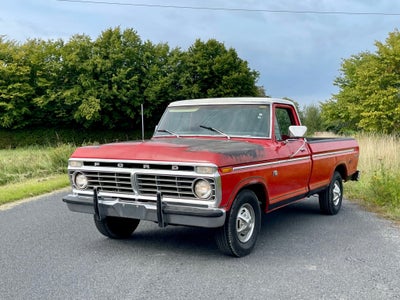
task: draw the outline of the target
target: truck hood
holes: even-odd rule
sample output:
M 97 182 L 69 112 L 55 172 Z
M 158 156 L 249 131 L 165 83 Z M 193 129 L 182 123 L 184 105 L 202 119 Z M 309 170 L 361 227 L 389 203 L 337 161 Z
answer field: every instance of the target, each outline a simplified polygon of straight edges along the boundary
M 227 140 L 184 138 L 159 138 L 151 140 L 145 141 L 128 142 L 107 144 L 99 146 L 91 146 L 78 148 L 70 158 L 102 159 L 125 160 L 155 161 L 170 162 L 195 163 L 212 163 L 218 166 L 225 166 L 249 163 L 262 160 L 264 153 L 264 149 L 261 145 L 248 142 Z

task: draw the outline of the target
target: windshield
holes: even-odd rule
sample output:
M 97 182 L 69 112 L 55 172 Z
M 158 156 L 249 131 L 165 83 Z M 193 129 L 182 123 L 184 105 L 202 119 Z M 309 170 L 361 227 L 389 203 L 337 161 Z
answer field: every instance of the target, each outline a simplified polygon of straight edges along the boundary
M 166 110 L 157 128 L 155 136 L 162 136 L 173 135 L 177 136 L 192 135 L 225 136 L 229 137 L 233 136 L 240 137 L 269 137 L 270 129 L 270 109 L 269 105 L 203 105 L 179 107 L 171 107 Z

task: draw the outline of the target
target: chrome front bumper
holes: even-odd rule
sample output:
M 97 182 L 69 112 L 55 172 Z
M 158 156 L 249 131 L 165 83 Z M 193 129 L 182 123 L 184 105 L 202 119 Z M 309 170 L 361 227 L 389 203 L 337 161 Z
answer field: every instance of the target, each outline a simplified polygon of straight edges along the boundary
M 103 199 L 94 197 L 71 194 L 63 197 L 63 200 L 71 211 L 92 214 L 99 214 L 100 218 L 109 216 L 145 220 L 157 222 L 162 227 L 168 224 L 175 225 L 195 226 L 198 227 L 215 228 L 223 226 L 226 217 L 226 213 L 224 209 L 216 208 L 210 208 L 187 206 L 169 203 L 160 199 L 158 204 L 153 202 L 127 201 L 116 199 Z

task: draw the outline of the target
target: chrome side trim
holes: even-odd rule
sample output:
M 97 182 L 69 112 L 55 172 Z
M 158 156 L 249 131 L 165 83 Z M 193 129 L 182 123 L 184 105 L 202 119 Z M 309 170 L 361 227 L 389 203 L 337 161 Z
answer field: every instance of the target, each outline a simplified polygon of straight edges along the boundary
M 242 170 L 252 168 L 256 168 L 269 166 L 276 165 L 291 163 L 308 160 L 312 159 L 311 158 L 311 156 L 307 156 L 305 157 L 297 158 L 281 160 L 277 161 L 263 163 L 237 167 L 234 167 L 233 170 L 234 171 Z M 312 158 L 317 158 L 329 156 L 334 156 L 343 154 L 356 152 L 357 151 L 353 148 L 351 149 L 342 150 L 338 151 L 335 151 L 319 154 L 312 155 Z
M 334 156 L 343 154 L 356 152 L 357 151 L 354 148 L 350 149 L 342 150 L 329 152 L 318 154 L 312 155 L 313 158 L 316 158 L 328 156 Z
M 252 168 L 256 168 L 268 166 L 284 164 L 289 163 L 293 163 L 301 161 L 306 161 L 311 160 L 311 157 L 309 156 L 305 156 L 305 157 L 289 159 L 276 161 L 263 163 L 255 164 L 244 166 L 234 167 L 233 170 L 234 171 L 242 170 Z

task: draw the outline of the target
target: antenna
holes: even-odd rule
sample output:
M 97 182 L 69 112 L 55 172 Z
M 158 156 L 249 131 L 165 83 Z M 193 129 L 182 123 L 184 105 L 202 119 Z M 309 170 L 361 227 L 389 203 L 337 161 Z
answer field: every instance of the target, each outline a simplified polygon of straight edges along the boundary
M 144 115 L 143 102 L 141 105 L 141 117 L 142 133 L 142 141 L 144 141 Z

